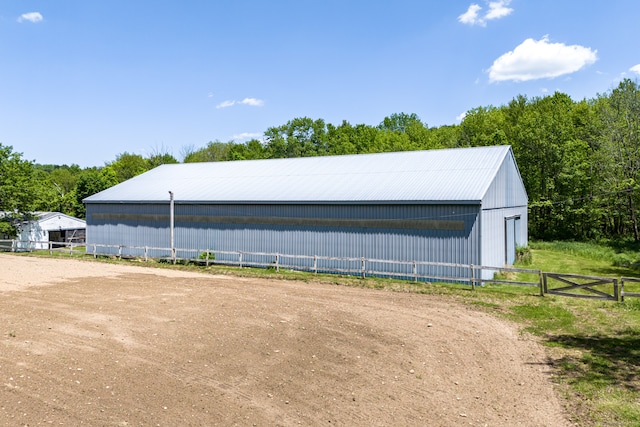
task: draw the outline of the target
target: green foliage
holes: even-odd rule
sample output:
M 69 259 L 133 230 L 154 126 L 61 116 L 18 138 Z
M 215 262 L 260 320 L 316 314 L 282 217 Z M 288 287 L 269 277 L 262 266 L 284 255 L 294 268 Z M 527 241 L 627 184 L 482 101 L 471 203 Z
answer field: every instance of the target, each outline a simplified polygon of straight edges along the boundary
M 382 122 L 379 124 L 378 129 L 389 132 L 407 133 L 412 127 L 416 126 L 421 128 L 424 127 L 418 116 L 415 114 L 398 113 L 400 114 L 395 113 L 390 116 L 384 118 Z
M 569 410 L 574 412 L 578 406 L 585 425 L 640 425 L 640 409 L 637 404 L 640 398 L 637 379 L 640 374 L 640 299 L 626 298 L 624 304 L 613 302 L 600 302 L 547 295 L 543 298 L 532 298 L 528 301 L 513 301 L 503 300 L 502 310 L 506 309 L 509 317 L 525 325 L 526 330 L 538 336 L 543 343 L 552 348 L 548 354 L 548 365 L 568 397 Z M 556 241 L 552 242 L 531 242 L 530 247 L 535 256 L 531 267 L 545 271 L 563 272 L 606 277 L 629 276 L 627 269 L 613 265 L 617 255 L 627 255 L 633 258 L 640 254 L 640 246 L 634 242 L 605 242 L 600 244 L 581 242 Z
M 537 251 L 553 252 L 565 254 L 563 258 L 565 262 L 578 258 L 587 259 L 591 260 L 591 265 L 582 267 L 584 272 L 585 269 L 590 269 L 592 274 L 598 275 L 611 270 L 610 267 L 620 267 L 618 276 L 636 276 L 640 268 L 640 244 L 634 241 L 604 240 L 599 243 L 589 242 L 563 241 L 556 241 L 546 242 L 540 241 L 530 242 L 530 247 Z M 598 268 L 595 272 L 592 270 Z M 553 271 L 558 271 L 557 268 Z
M 185 163 L 385 152 L 509 144 L 512 148 L 529 198 L 529 237 L 535 240 L 622 241 L 640 241 L 639 207 L 640 201 L 640 88 L 637 82 L 625 78 L 614 90 L 590 100 L 574 101 L 567 95 L 557 92 L 549 96 L 529 98 L 519 95 L 503 106 L 480 106 L 469 110 L 460 125 L 429 128 L 416 114 L 394 113 L 383 119 L 378 125 L 352 124 L 345 120 L 336 125 L 307 117 L 295 118 L 282 125 L 267 128 L 262 141 L 256 139 L 243 143 L 212 141 L 201 149 L 185 148 L 182 158 Z M 77 166 L 32 165 L 0 145 L 0 200 L 4 211 L 58 210 L 77 216 L 84 216 L 83 199 L 88 196 L 160 165 L 178 161 L 165 150 L 155 150 L 148 158 L 124 152 L 102 168 L 82 170 Z M 618 265 L 634 268 L 640 257 L 619 253 L 616 257 Z
M 16 224 L 32 212 L 37 204 L 37 199 L 33 196 L 41 192 L 38 183 L 34 177 L 34 165 L 30 162 L 22 159 L 22 155 L 13 151 L 13 147 L 0 144 L 0 212 L 2 212 L 2 216 L 0 216 L 0 237 L 13 237 L 16 232 Z
M 612 194 L 609 200 L 609 206 L 613 209 L 610 227 L 615 233 L 632 234 L 635 241 L 640 241 L 637 206 L 640 201 L 640 89 L 637 83 L 625 78 L 608 96 L 601 96 L 597 101 L 596 105 L 601 132 L 599 140 L 602 154 L 600 167 L 603 172 L 603 182 Z
M 533 325 L 528 328 L 528 331 L 539 335 L 552 333 L 556 333 L 560 331 L 564 333 L 571 333 L 575 332 L 575 315 L 566 308 L 554 305 L 543 303 L 537 304 L 517 305 L 511 308 L 512 313 L 516 314 L 518 318 L 525 319 Z
M 330 154 L 327 148 L 327 127 L 323 119 L 313 120 L 307 117 L 293 119 L 286 124 L 278 127 L 272 127 L 266 130 L 265 135 L 266 143 L 270 158 L 281 158 L 302 157 L 317 156 Z
M 189 153 L 186 155 L 183 161 L 185 163 L 206 162 L 223 161 L 228 160 L 228 154 L 231 143 L 225 143 L 218 141 L 213 141 L 208 143 L 206 147 Z
M 456 146 L 474 146 L 508 144 L 512 146 L 529 198 L 529 233 L 532 238 L 548 240 L 565 239 L 591 240 L 605 237 L 632 238 L 637 241 L 640 237 L 637 208 L 640 198 L 640 166 L 640 92 L 637 83 L 627 79 L 610 93 L 589 101 L 574 102 L 568 95 L 557 92 L 550 96 L 531 98 L 519 96 L 503 107 L 479 107 L 469 111 L 460 125 Z
M 246 160 L 263 159 L 267 158 L 268 154 L 267 150 L 261 142 L 255 139 L 253 139 L 243 144 L 230 143 L 227 154 L 228 160 Z
M 327 125 L 328 131 L 328 150 L 330 155 L 340 155 L 361 153 L 368 152 L 371 145 L 379 131 L 374 127 L 361 124 L 354 126 L 344 120 L 339 126 Z
M 85 170 L 80 176 L 77 183 L 75 192 L 76 212 L 77 217 L 84 218 L 86 214 L 86 210 L 82 201 L 86 198 L 90 196 L 106 189 L 118 183 L 117 178 L 113 169 L 107 167 L 102 169 L 98 169 L 94 168 Z
M 106 167 L 111 169 L 115 174 L 118 183 L 125 181 L 147 171 L 152 167 L 149 161 L 140 155 L 125 152 L 118 155 L 115 161 L 108 164 Z
M 505 121 L 505 110 L 490 106 L 486 108 L 480 107 L 468 111 L 463 121 L 460 126 L 460 134 L 458 138 L 458 146 L 480 146 L 503 145 L 508 143 L 505 133 L 506 124 Z
M 212 251 L 206 251 L 199 254 L 198 258 L 202 260 L 207 260 L 211 261 L 215 260 L 215 253 Z
M 516 263 L 519 265 L 528 266 L 532 264 L 533 260 L 533 256 L 531 251 L 528 246 L 519 246 L 519 244 L 516 248 Z
M 162 154 L 158 153 L 154 154 L 147 159 L 148 163 L 150 169 L 157 167 L 164 164 L 177 164 L 178 160 L 172 155 L 168 153 L 164 153 Z

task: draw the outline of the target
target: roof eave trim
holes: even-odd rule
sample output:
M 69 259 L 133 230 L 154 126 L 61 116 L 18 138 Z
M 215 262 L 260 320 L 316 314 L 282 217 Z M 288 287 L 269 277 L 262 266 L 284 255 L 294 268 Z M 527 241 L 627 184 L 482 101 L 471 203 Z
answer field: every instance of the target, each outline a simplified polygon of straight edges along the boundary
M 173 200 L 175 204 L 186 204 L 239 205 L 301 205 L 305 204 L 314 205 L 406 205 L 446 205 L 456 204 L 473 205 L 479 205 L 483 202 L 480 200 L 380 200 L 364 201 L 360 200 L 338 201 L 325 200 L 317 201 L 269 201 L 223 200 L 218 200 L 214 201 L 208 200 L 177 200 Z M 143 201 L 103 200 L 95 201 L 85 200 L 84 204 L 169 204 L 169 200 L 149 200 Z

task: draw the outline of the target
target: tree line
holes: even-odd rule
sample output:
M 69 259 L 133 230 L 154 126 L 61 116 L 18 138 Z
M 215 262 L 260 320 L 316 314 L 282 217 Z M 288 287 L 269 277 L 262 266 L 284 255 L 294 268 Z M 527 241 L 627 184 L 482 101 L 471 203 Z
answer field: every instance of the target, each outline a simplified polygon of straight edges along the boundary
M 82 199 L 162 164 L 318 156 L 435 149 L 510 144 L 512 148 L 529 197 L 529 230 L 531 238 L 546 240 L 640 240 L 639 210 L 640 202 L 640 88 L 636 80 L 624 79 L 616 88 L 590 99 L 575 101 L 563 93 L 537 97 L 518 96 L 505 105 L 478 107 L 469 111 L 459 125 L 430 127 L 415 114 L 397 113 L 384 118 L 378 125 L 354 124 L 344 121 L 337 125 L 306 117 L 295 118 L 283 125 L 267 128 L 262 141 L 254 139 L 244 143 L 213 141 L 201 148 L 183 147 L 180 161 L 166 150 L 158 150 L 146 157 L 125 152 L 103 166 L 83 169 L 76 165 L 42 165 L 26 161 L 9 146 L 0 145 L 0 211 L 5 213 L 0 225 L 0 234 L 11 234 L 16 219 L 37 211 L 58 211 L 82 218 L 86 215 Z

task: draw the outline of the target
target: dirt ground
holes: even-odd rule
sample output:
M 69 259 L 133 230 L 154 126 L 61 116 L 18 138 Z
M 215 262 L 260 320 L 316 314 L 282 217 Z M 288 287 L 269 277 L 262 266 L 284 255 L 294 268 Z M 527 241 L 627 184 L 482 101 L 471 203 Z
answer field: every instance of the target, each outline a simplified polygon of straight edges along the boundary
M 490 315 L 439 297 L 291 281 L 247 279 L 68 259 L 49 259 L 1 254 L 0 267 L 0 426 L 64 425 L 69 426 L 290 426 L 294 425 L 381 426 L 567 426 L 571 425 L 554 390 L 542 348 L 534 341 L 522 336 L 514 325 Z

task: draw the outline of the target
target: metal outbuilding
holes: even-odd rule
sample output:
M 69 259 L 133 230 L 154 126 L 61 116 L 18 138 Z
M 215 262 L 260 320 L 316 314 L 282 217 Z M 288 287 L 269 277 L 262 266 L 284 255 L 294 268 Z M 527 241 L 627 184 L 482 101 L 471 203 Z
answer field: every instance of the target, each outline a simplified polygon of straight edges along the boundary
M 466 148 L 337 156 L 163 165 L 85 199 L 87 214 L 87 244 L 275 253 L 295 255 L 347 257 L 405 261 L 422 261 L 502 267 L 514 263 L 516 245 L 527 245 L 527 195 L 510 146 Z

